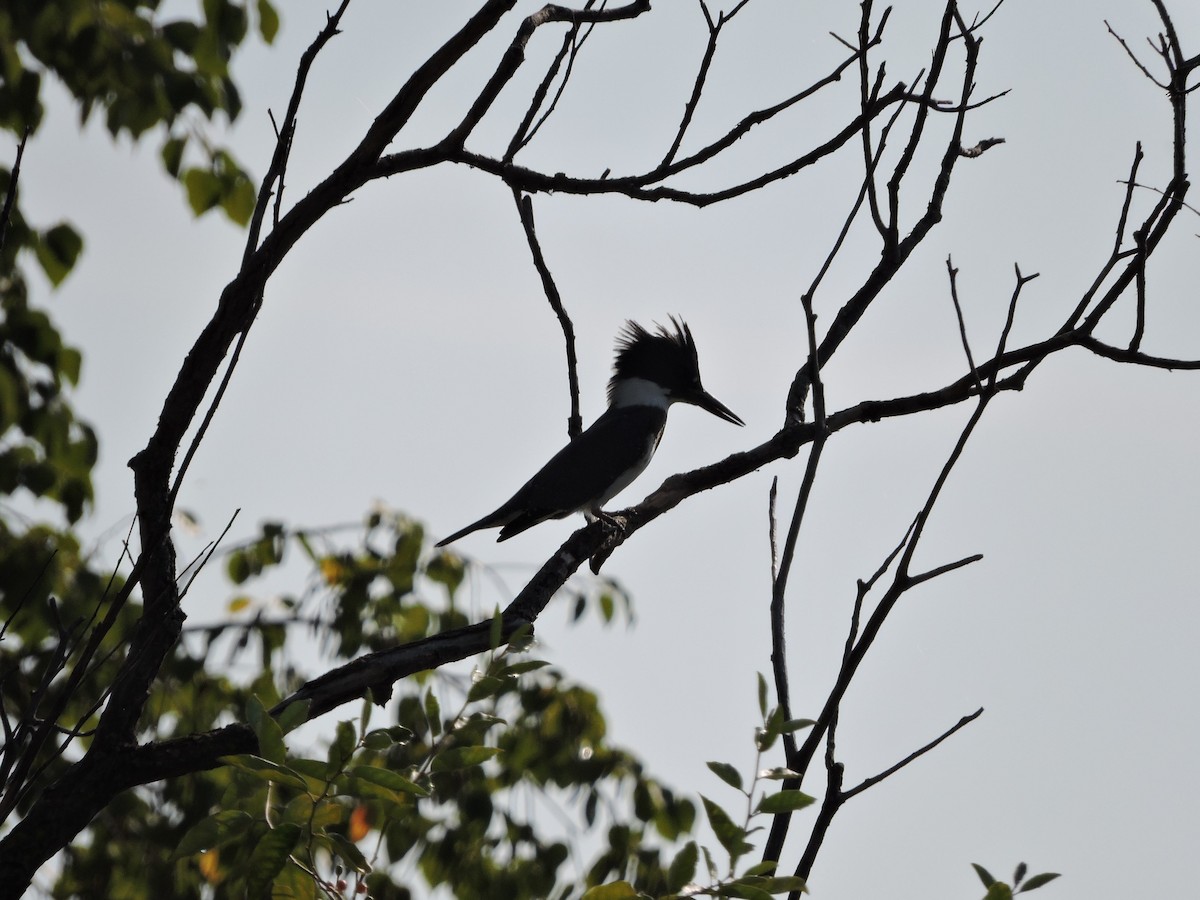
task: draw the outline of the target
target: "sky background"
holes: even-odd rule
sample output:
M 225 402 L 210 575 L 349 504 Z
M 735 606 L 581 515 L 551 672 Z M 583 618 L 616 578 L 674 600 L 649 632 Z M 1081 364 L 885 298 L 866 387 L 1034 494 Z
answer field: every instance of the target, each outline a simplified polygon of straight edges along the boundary
M 1076 351 L 1053 357 L 1020 392 L 996 398 L 948 485 L 914 563 L 919 571 L 980 551 L 985 560 L 908 594 L 893 614 L 844 703 L 837 745 L 849 785 L 878 773 L 982 705 L 985 715 L 930 755 L 852 802 L 838 815 L 810 881 L 814 896 L 831 900 L 881 896 L 972 897 L 983 893 L 970 862 L 1006 875 L 1018 861 L 1065 874 L 1043 896 L 1179 896 L 1194 882 L 1192 855 L 1200 843 L 1196 556 L 1200 483 L 1195 464 L 1200 375 L 1125 368 Z M 202 530 L 181 538 L 181 558 L 216 537 L 237 508 L 236 538 L 270 518 L 305 526 L 358 520 L 374 501 L 408 511 L 441 537 L 497 506 L 563 443 L 568 406 L 561 336 L 532 265 L 507 187 L 466 169 L 448 167 L 368 185 L 306 235 L 273 279 L 234 381 L 179 496 Z M 830 409 L 940 386 L 966 371 L 944 270 L 951 254 L 977 358 L 998 339 L 1017 265 L 1041 276 L 1026 287 L 1010 345 L 1039 339 L 1060 324 L 1109 252 L 1136 140 L 1146 148 L 1141 181 L 1163 186 L 1169 174 L 1169 106 L 1105 30 L 1105 18 L 1137 48 L 1160 28 L 1150 1 L 1008 2 L 985 28 L 977 94 L 1011 93 L 969 117 L 964 143 L 1002 136 L 1006 143 L 958 166 L 940 225 L 824 372 Z M 766 191 L 706 210 L 607 198 L 535 197 L 539 235 L 576 329 L 584 420 L 602 412 L 614 336 L 623 322 L 685 317 L 698 341 L 705 386 L 748 423 L 741 430 L 690 407 L 675 409 L 657 457 L 616 505 L 634 504 L 669 476 L 761 443 L 780 426 L 788 383 L 807 353 L 799 298 L 824 258 L 860 183 L 860 149 L 847 151 Z M 756 672 L 769 673 L 767 495 L 778 476 L 781 510 L 790 509 L 803 472 L 803 455 L 688 501 L 622 547 L 604 569 L 634 596 L 636 626 L 568 625 L 569 604 L 553 604 L 538 622 L 539 654 L 600 693 L 614 740 L 638 752 L 666 784 L 735 805 L 735 796 L 703 764 L 718 759 L 752 770 Z M 48 120 L 26 151 L 21 182 L 30 221 L 74 220 L 87 239 L 84 258 L 61 290 L 33 289 L 86 359 L 76 407 L 101 433 L 96 512 L 85 528 L 114 558 L 134 507 L 127 459 L 145 444 L 175 372 L 240 259 L 243 234 L 216 215 L 193 221 L 179 187 L 160 172 L 155 144 L 113 143 L 96 121 L 83 130 L 63 92 L 51 85 Z M 816 715 L 840 653 L 857 579 L 868 577 L 905 532 L 970 412 L 967 407 L 843 430 L 827 446 L 790 584 L 788 631 L 794 715 Z M 706 40 L 696 4 L 658 2 L 651 14 L 595 32 L 560 110 L 523 162 L 583 176 L 648 169 L 668 147 Z M 285 197 L 296 199 L 343 157 L 413 69 L 473 11 L 474 4 L 355 2 L 314 71 L 301 113 Z M 855 33 L 858 4 L 752 0 L 723 38 L 686 152 L 830 70 L 847 52 L 827 32 Z M 251 47 L 236 62 L 246 110 L 224 137 L 244 165 L 260 175 L 272 149 L 267 108 L 284 109 L 298 56 L 324 21 L 325 6 L 305 0 L 282 5 L 283 29 L 274 48 Z M 1161 355 L 1200 357 L 1198 217 L 1185 211 L 1148 272 L 1151 303 L 1144 350 Z M 854 114 L 854 78 L 749 138 L 685 186 L 710 190 L 779 164 L 837 131 Z M 430 96 L 394 149 L 431 142 L 459 118 L 532 4 L 525 3 Z M 455 545 L 515 590 L 581 521 L 551 522 L 498 546 L 485 531 Z M 918 0 L 897 5 L 882 50 L 890 78 L 911 79 L 928 61 L 941 5 Z M 561 32 L 547 28 L 529 45 L 529 62 L 468 145 L 498 154 Z M 859 228 L 815 298 L 819 324 L 828 322 L 878 256 L 874 236 Z M 190 622 L 219 617 L 230 592 L 216 573 L 191 590 Z M 1200 8 L 1170 3 L 1187 53 L 1200 52 Z M 473 577 L 468 600 L 480 618 L 506 597 L 491 577 Z M 917 162 L 904 222 L 923 211 L 930 157 Z M 1132 305 L 1126 300 L 1101 334 L 1127 341 Z M 799 814 L 791 835 L 806 836 L 811 814 Z

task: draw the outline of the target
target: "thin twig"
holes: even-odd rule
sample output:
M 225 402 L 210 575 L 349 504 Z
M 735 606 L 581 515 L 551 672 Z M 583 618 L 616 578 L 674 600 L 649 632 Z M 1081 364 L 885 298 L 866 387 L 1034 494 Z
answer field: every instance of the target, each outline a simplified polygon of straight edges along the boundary
M 984 711 L 982 707 L 973 713 L 962 717 L 959 721 L 936 738 L 912 753 L 894 765 L 876 775 L 866 779 L 851 789 L 844 791 L 842 796 L 844 800 L 848 800 L 860 793 L 881 782 L 932 750 L 951 736 L 981 716 Z
M 778 476 L 774 476 L 770 487 L 768 503 L 768 532 L 770 552 L 770 560 L 772 583 L 776 581 L 778 577 L 777 517 L 776 513 L 778 488 Z
M 568 382 L 570 401 L 570 414 L 568 420 L 568 435 L 571 440 L 582 432 L 582 419 L 580 411 L 579 387 L 574 329 L 573 324 L 563 304 L 562 299 L 544 256 L 537 235 L 531 198 L 514 188 L 513 195 L 535 267 L 539 274 L 546 297 L 558 320 L 563 333 L 566 353 Z
M 228 521 L 225 527 L 217 539 L 210 544 L 207 553 L 195 568 L 195 570 L 185 585 L 180 591 L 179 596 L 180 602 L 185 597 L 194 581 L 201 571 L 211 558 L 223 539 L 228 533 L 241 510 L 238 507 Z
M 328 13 L 325 26 L 301 56 L 288 105 L 284 115 L 282 127 L 275 126 L 276 142 L 272 159 L 262 180 L 248 230 L 246 243 L 243 255 L 243 267 L 249 264 L 252 256 L 258 248 L 262 225 L 274 184 L 279 182 L 279 187 L 275 200 L 274 224 L 278 226 L 284 174 L 292 146 L 298 111 L 309 73 L 317 56 L 329 41 L 340 33 L 339 24 L 351 0 L 342 0 L 333 13 Z
M 953 267 L 951 258 L 948 254 L 946 264 L 950 288 L 950 294 L 958 323 L 961 340 L 971 374 L 978 390 L 982 394 L 983 388 L 970 346 L 963 313 L 957 290 L 957 281 L 958 269 Z
M 796 550 L 800 528 L 808 508 L 818 468 L 829 432 L 826 426 L 826 410 L 816 329 L 816 317 L 812 307 L 811 293 L 805 293 L 801 299 L 805 319 L 808 348 L 808 367 L 812 374 L 812 387 L 815 433 L 778 567 L 772 586 L 770 612 L 772 668 L 779 707 L 785 719 L 791 719 L 790 694 L 786 647 L 785 602 L 789 574 Z M 782 737 L 787 767 L 796 771 L 797 745 L 794 733 L 786 731 Z M 773 817 L 772 834 L 786 835 L 792 812 L 780 812 Z M 782 839 L 775 843 L 769 842 L 764 851 L 764 861 L 778 862 Z
M 8 186 L 3 205 L 0 209 L 0 251 L 3 250 L 17 193 L 21 164 L 27 140 L 31 132 L 31 127 L 27 126 L 20 139 L 17 146 L 14 163 L 10 173 Z
M 505 162 L 511 162 L 517 153 L 530 142 L 555 107 L 565 88 L 570 71 L 565 74 L 554 99 L 540 120 L 534 126 L 534 121 L 563 62 L 570 52 L 573 61 L 578 26 L 574 26 L 565 34 L 560 48 L 548 67 L 546 73 L 532 95 L 527 111 L 515 130 L 503 157 Z
M 667 167 L 674 161 L 699 104 L 716 50 L 721 31 L 726 24 L 735 17 L 749 0 L 741 0 L 730 13 L 722 13 L 714 20 L 704 1 L 699 0 L 699 6 L 704 16 L 708 29 L 708 36 L 704 53 L 693 83 L 692 91 L 685 105 L 683 114 L 671 144 L 661 161 L 660 167 Z

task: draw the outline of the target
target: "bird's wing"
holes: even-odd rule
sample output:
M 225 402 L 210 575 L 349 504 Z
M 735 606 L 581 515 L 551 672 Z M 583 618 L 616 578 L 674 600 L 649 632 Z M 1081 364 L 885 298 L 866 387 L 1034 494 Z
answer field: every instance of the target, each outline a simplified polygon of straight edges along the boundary
M 499 539 L 504 540 L 546 519 L 564 517 L 574 512 L 590 509 L 605 495 L 620 476 L 634 468 L 641 469 L 657 447 L 666 419 L 666 410 L 643 406 L 610 409 L 578 437 L 560 451 L 513 496 L 497 513 L 505 512 L 512 517 L 506 522 Z
M 550 518 L 562 518 L 574 512 L 589 509 L 606 494 L 620 475 L 644 464 L 657 446 L 666 422 L 666 410 L 645 406 L 630 406 L 608 410 L 591 426 L 554 456 L 504 504 L 491 513 L 439 542 L 436 546 L 443 546 L 479 529 L 503 526 L 498 540 L 504 540 Z

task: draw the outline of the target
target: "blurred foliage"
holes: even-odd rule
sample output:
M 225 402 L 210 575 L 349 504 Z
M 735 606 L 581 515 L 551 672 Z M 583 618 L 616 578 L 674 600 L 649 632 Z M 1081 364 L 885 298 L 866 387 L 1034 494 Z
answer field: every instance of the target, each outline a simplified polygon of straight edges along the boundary
M 183 183 L 189 204 L 197 215 L 217 206 L 240 225 L 248 222 L 254 195 L 252 183 L 229 152 L 212 141 L 204 125 L 221 117 L 231 122 L 241 113 L 241 98 L 230 72 L 230 61 L 254 24 L 261 38 L 270 44 L 279 30 L 279 17 L 269 0 L 241 3 L 230 0 L 202 0 L 196 18 L 167 18 L 161 13 L 159 0 L 42 0 L 0 5 L 0 127 L 18 138 L 37 134 L 45 113 L 43 91 L 50 75 L 76 100 L 82 125 L 98 112 L 111 136 L 138 140 L 155 130 L 161 130 L 161 159 L 166 172 Z M 8 281 L 16 274 L 15 256 L 20 250 L 31 250 L 48 279 L 56 286 L 68 275 L 83 250 L 83 239 L 69 224 L 60 222 L 41 230 L 27 225 L 18 201 L 12 212 L 1 272 Z M 12 170 L 0 167 L 0 181 L 7 192 Z M 189 152 L 197 158 L 185 166 Z
M 293 530 L 266 522 L 259 534 L 224 553 L 225 571 L 235 590 L 226 622 L 189 627 L 151 702 L 146 736 L 163 739 L 209 729 L 232 718 L 251 723 L 259 737 L 260 755 L 235 757 L 223 768 L 147 787 L 121 797 L 68 852 L 53 896 L 267 896 L 335 896 L 408 897 L 442 885 L 455 896 L 577 897 L 589 886 L 620 878 L 653 895 L 669 895 L 681 869 L 663 858 L 663 847 L 689 833 L 697 818 L 694 804 L 647 776 L 637 758 L 608 743 L 597 696 L 524 652 L 497 648 L 470 673 L 438 672 L 404 680 L 384 712 L 365 702 L 358 720 L 338 723 L 323 753 L 291 749 L 284 736 L 305 717 L 297 705 L 275 720 L 264 712 L 300 682 L 354 655 L 467 623 L 457 598 L 468 572 L 464 561 L 448 551 L 431 550 L 421 525 L 399 514 L 377 510 L 358 528 Z M 268 587 L 272 576 L 295 560 L 309 573 L 303 593 L 278 596 Z M 247 672 L 244 682 L 221 674 Z M 312 639 L 323 651 L 314 659 Z
M 0 5 L 0 126 L 20 140 L 36 134 L 44 116 L 43 87 L 51 75 L 75 98 L 82 123 L 100 111 L 110 134 L 137 140 L 156 127 L 162 130 L 164 167 L 183 182 L 189 203 L 197 214 L 218 206 L 236 222 L 247 222 L 253 205 L 253 185 L 229 152 L 210 142 L 201 124 L 221 115 L 232 122 L 242 108 L 239 94 L 230 76 L 229 61 L 255 21 L 264 40 L 271 41 L 279 29 L 278 15 L 268 0 L 246 5 L 227 0 L 203 0 L 197 19 L 163 19 L 158 0 L 43 0 Z M 27 257 L 35 261 L 52 285 L 62 284 L 83 254 L 84 237 L 66 221 L 35 226 L 24 216 L 12 168 L 0 167 L 0 193 L 8 202 L 0 256 L 0 492 L 10 496 L 20 489 L 57 503 L 70 523 L 77 521 L 92 498 L 91 470 L 97 456 L 94 432 L 74 416 L 63 391 L 80 378 L 81 354 L 65 344 L 49 315 L 31 306 L 22 264 Z M 183 166 L 189 145 L 200 155 L 196 166 Z M 11 516 L 4 522 L 10 532 L 14 529 Z
M 49 315 L 31 303 L 26 267 L 36 264 L 53 287 L 64 282 L 85 250 L 83 236 L 67 221 L 31 224 L 21 207 L 18 160 L 36 152 L 36 141 L 24 143 L 42 125 L 44 87 L 54 77 L 75 99 L 82 122 L 100 112 L 111 135 L 137 140 L 156 127 L 174 149 L 168 170 L 186 180 L 183 159 L 188 142 L 198 147 L 201 169 L 212 169 L 218 159 L 223 178 L 218 203 L 235 218 L 244 219 L 245 191 L 233 159 L 206 139 L 202 125 L 220 114 L 231 120 L 241 107 L 227 64 L 254 20 L 267 41 L 278 31 L 278 18 L 267 0 L 259 0 L 252 9 L 227 0 L 204 0 L 197 19 L 162 21 L 157 0 L 43 0 L 0 5 L 0 127 L 16 137 L 10 167 L 0 167 L 0 197 L 4 202 L 0 230 L 0 616 L 0 707 L 8 724 L 0 759 L 4 780 L 3 813 L 18 812 L 61 771 L 75 741 L 83 745 L 120 660 L 119 651 L 137 615 L 137 604 L 124 598 L 121 578 L 94 564 L 72 529 L 93 501 L 92 471 L 99 451 L 95 431 L 72 409 L 69 394 L 81 377 L 82 353 L 66 343 Z M 181 659 L 172 677 L 186 680 L 197 661 Z M 213 722 L 205 710 L 193 716 L 205 728 Z
M 559 898 L 717 896 L 768 897 L 802 887 L 795 878 L 772 877 L 759 865 L 737 874 L 734 852 L 726 874 L 719 873 L 708 850 L 688 839 L 697 823 L 697 805 L 649 776 L 636 756 L 611 744 L 597 696 L 523 648 L 497 648 L 473 664 L 404 679 L 384 709 L 365 701 L 357 718 L 321 729 L 325 737 L 290 734 L 307 716 L 299 704 L 273 718 L 265 711 L 305 680 L 355 655 L 467 623 L 459 594 L 475 575 L 458 555 L 431 547 L 420 524 L 398 513 L 375 509 L 359 527 L 297 530 L 272 522 L 224 553 L 224 570 L 234 592 L 224 622 L 186 626 L 184 638 L 164 669 L 143 721 L 145 741 L 202 733 L 230 720 L 247 721 L 259 737 L 259 754 L 229 758 L 221 768 L 155 784 L 121 795 L 62 857 L 52 896 L 422 897 L 439 888 L 456 897 Z M 751 831 L 706 799 L 705 806 L 720 842 L 746 841 Z M 601 618 L 612 618 L 614 587 L 601 581 L 576 591 Z M 781 796 L 755 790 L 776 776 L 767 771 L 748 778 L 759 817 Z M 799 727 L 769 710 L 757 737 Z M 272 584 L 281 578 L 306 585 L 297 595 L 279 595 Z M 106 669 L 78 697 L 102 696 Z M 127 604 L 114 634 L 121 634 L 137 606 Z M 703 886 L 697 883 L 701 854 L 708 864 Z M 43 626 L 50 645 L 61 631 Z M 91 603 L 105 585 L 90 583 Z M 80 747 L 68 747 L 62 758 L 75 758 Z M 16 699 L 21 684 L 6 684 Z

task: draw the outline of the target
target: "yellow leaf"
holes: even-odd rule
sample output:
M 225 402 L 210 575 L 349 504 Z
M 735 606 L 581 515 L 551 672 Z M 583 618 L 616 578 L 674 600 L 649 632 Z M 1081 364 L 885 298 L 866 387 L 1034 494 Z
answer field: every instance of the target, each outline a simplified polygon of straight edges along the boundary
M 252 601 L 249 597 L 243 595 L 233 598 L 228 605 L 228 612 L 235 614 L 249 607 Z
M 219 883 L 221 879 L 219 855 L 219 851 L 215 848 L 203 852 L 199 856 L 198 864 L 200 872 L 207 882 L 211 884 L 215 884 Z
M 369 814 L 366 806 L 358 804 L 352 812 L 349 823 L 348 832 L 348 836 L 351 841 L 356 842 L 361 840 L 366 837 L 370 829 Z
M 325 557 L 320 562 L 320 569 L 322 576 L 329 585 L 337 585 L 341 580 L 343 576 L 343 568 L 339 562 L 334 558 L 330 557 Z

